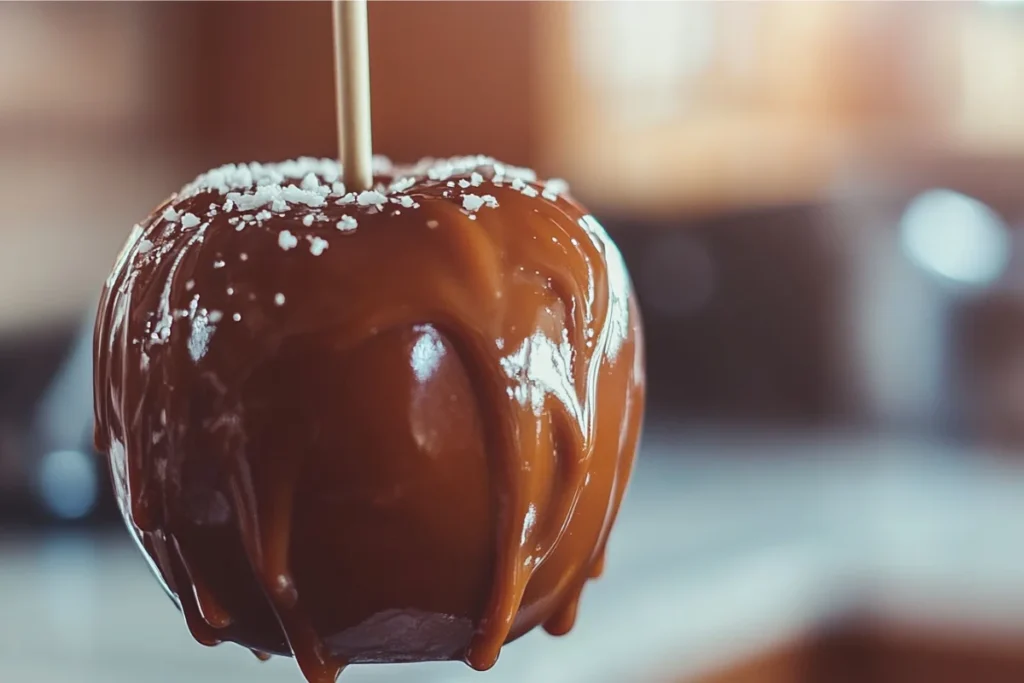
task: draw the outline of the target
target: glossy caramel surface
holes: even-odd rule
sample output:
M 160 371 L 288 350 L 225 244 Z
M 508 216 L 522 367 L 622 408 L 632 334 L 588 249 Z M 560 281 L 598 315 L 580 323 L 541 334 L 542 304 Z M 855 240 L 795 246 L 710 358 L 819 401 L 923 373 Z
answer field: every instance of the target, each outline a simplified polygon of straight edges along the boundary
M 100 307 L 95 338 L 96 442 L 108 457 L 124 518 L 200 643 L 238 642 L 260 653 L 294 655 L 310 682 L 327 683 L 348 663 L 462 659 L 480 670 L 493 665 L 502 644 L 541 624 L 556 635 L 570 630 L 584 582 L 599 574 L 604 548 L 630 473 L 641 427 L 644 381 L 640 323 L 624 262 L 600 225 L 556 183 L 538 184 L 530 173 L 477 156 L 398 168 L 378 163 L 379 192 L 355 194 L 339 186 L 334 162 L 305 160 L 274 166 L 225 167 L 197 179 L 136 227 L 110 275 Z

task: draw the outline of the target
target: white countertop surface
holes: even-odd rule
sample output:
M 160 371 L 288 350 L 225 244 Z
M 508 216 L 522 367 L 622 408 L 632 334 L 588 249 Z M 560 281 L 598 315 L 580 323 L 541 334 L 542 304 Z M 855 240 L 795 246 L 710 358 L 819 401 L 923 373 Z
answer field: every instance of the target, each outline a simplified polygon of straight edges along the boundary
M 576 628 L 564 639 L 534 632 L 504 650 L 496 667 L 482 675 L 459 663 L 352 667 L 340 680 L 350 682 L 601 683 L 702 672 L 791 639 L 824 622 L 850 612 L 1001 634 L 1024 632 L 1024 467 L 986 454 L 911 439 L 822 436 L 687 434 L 651 430 L 611 545 L 605 576 L 586 590 Z M 289 659 L 262 664 L 241 648 L 229 645 L 208 649 L 195 644 L 132 546 L 120 535 L 0 539 L 0 683 L 297 683 L 302 679 Z

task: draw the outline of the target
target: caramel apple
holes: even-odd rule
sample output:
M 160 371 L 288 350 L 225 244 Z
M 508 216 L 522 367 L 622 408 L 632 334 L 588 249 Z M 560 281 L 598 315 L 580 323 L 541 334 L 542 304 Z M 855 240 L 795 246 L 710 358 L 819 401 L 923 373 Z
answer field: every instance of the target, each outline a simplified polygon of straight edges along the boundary
M 236 642 L 261 654 L 293 655 L 311 683 L 330 683 L 347 663 L 463 660 L 479 670 L 493 666 L 501 646 L 541 624 L 554 635 L 570 630 L 583 585 L 597 576 L 637 449 L 644 399 L 644 371 L 640 320 L 623 260 L 601 225 L 567 194 L 562 181 L 538 182 L 532 172 L 480 156 L 397 166 L 376 158 L 373 190 L 347 192 L 335 161 L 304 159 L 277 164 L 228 165 L 201 175 L 135 226 L 105 285 L 95 333 L 96 444 L 107 455 L 120 508 L 129 529 L 200 643 Z

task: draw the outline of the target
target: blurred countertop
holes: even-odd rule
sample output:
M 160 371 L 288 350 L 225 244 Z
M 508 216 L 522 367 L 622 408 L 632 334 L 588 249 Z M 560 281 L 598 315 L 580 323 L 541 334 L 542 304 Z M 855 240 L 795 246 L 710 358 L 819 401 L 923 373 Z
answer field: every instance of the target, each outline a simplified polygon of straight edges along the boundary
M 496 667 L 480 675 L 459 663 L 354 667 L 340 680 L 426 683 L 480 680 L 486 682 L 595 683 L 698 675 L 798 638 L 841 617 L 860 616 L 1012 639 L 1024 631 L 1024 543 L 1024 467 L 998 455 L 913 438 L 823 434 L 687 432 L 656 426 L 649 429 L 633 483 L 612 540 L 605 576 L 586 589 L 577 625 L 569 636 L 557 639 L 535 631 L 504 650 Z M 194 644 L 132 545 L 121 535 L 60 535 L 0 538 L 0 680 L 28 683 L 224 683 L 231 681 L 279 683 L 302 680 L 292 662 L 279 659 L 263 665 L 243 649 L 228 645 L 210 650 Z

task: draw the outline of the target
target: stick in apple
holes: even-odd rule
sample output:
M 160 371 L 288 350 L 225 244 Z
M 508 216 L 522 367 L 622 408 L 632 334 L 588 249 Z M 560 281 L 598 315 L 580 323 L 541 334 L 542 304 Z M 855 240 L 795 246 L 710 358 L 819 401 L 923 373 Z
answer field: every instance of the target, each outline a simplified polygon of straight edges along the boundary
M 344 175 L 343 180 L 348 190 L 357 192 L 370 189 L 373 181 L 372 170 L 368 37 L 366 0 L 333 0 L 333 13 L 336 85 L 336 106 L 340 152 Z

